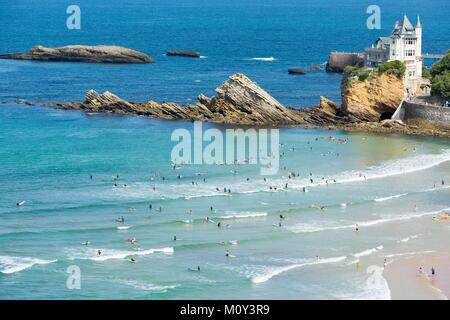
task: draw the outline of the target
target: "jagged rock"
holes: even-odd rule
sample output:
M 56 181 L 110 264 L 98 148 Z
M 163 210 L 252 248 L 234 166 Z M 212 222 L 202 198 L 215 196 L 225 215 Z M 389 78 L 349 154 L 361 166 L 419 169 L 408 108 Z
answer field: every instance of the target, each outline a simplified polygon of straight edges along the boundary
M 285 107 L 279 102 L 271 96 L 254 82 L 240 72 L 233 75 L 222 84 L 216 91 L 218 98 L 212 98 L 206 106 L 210 109 L 218 111 L 225 114 L 227 111 L 234 112 L 241 124 L 242 123 L 279 124 L 291 124 L 303 121 L 303 117 L 296 111 Z
M 173 51 L 169 51 L 165 54 L 168 56 L 180 56 L 187 57 L 198 58 L 202 55 L 199 52 L 186 50 L 177 50 Z
M 355 122 L 367 121 L 379 121 L 384 113 L 391 114 L 395 112 L 401 101 L 404 95 L 403 86 L 403 81 L 395 75 L 386 74 L 382 74 L 370 78 L 364 81 L 355 81 L 344 77 L 341 84 L 342 102 L 341 112 L 350 119 Z
M 320 96 L 320 101 L 319 108 L 324 112 L 330 115 L 334 115 L 334 116 L 338 115 L 339 112 L 341 107 L 340 105 L 330 100 L 323 96 Z
M 128 102 L 109 92 L 100 94 L 91 89 L 86 95 L 85 101 L 81 103 L 74 102 L 70 103 L 54 104 L 56 108 L 71 109 L 80 109 L 98 112 L 104 112 L 134 114 L 150 116 L 165 119 L 180 119 L 239 124 L 280 125 L 296 124 L 305 122 L 303 114 L 295 110 L 285 107 L 243 74 L 234 74 L 216 90 L 218 97 L 207 97 L 201 94 L 197 97 L 199 101 L 196 105 L 190 104 L 164 103 L 160 104 L 154 101 L 150 101 L 146 103 Z
M 39 45 L 34 47 L 27 53 L 22 53 L 4 54 L 0 55 L 1 59 L 33 60 L 48 61 L 61 61 L 84 62 L 124 63 L 146 63 L 155 62 L 152 58 L 145 54 L 134 50 L 118 46 L 109 46 L 103 45 L 93 46 L 73 45 L 57 48 L 47 48 Z
M 202 94 L 198 95 L 198 104 L 159 103 L 154 101 L 142 102 L 128 102 L 109 92 L 100 94 L 93 90 L 88 91 L 84 102 L 74 102 L 51 104 L 52 107 L 67 109 L 78 109 L 87 111 L 142 115 L 164 119 L 179 119 L 204 121 L 233 124 L 264 125 L 269 126 L 296 125 L 304 127 L 325 127 L 336 130 L 389 133 L 395 133 L 417 135 L 428 135 L 446 137 L 450 137 L 450 130 L 418 127 L 393 120 L 365 122 L 351 115 L 342 114 L 342 107 L 325 97 L 321 97 L 319 106 L 297 110 L 285 107 L 243 74 L 235 74 L 223 83 L 216 91 L 219 96 L 209 98 Z M 366 112 L 371 109 L 371 105 L 363 105 Z

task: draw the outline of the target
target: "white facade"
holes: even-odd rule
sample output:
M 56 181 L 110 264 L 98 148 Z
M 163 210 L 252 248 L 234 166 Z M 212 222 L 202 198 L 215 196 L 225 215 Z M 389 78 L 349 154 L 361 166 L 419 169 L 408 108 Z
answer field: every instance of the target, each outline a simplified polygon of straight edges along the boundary
M 420 84 L 422 77 L 422 54 L 421 50 L 422 44 L 422 28 L 419 16 L 415 28 L 411 23 L 405 14 L 401 22 L 396 22 L 393 31 L 389 37 L 382 37 L 376 40 L 372 48 L 365 49 L 365 67 L 376 67 L 388 61 L 397 60 L 404 62 L 406 66 L 404 80 L 405 90 L 411 93 L 415 93 Z

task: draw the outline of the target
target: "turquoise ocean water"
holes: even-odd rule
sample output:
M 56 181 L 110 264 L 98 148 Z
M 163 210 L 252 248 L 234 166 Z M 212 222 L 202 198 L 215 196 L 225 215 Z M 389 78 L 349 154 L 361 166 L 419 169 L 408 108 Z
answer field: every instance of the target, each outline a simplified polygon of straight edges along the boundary
M 60 298 L 65 299 L 180 299 L 235 298 L 239 299 L 352 298 L 390 298 L 386 285 L 374 289 L 367 284 L 366 268 L 372 264 L 382 266 L 384 258 L 394 259 L 399 254 L 448 249 L 449 225 L 431 219 L 450 208 L 450 142 L 445 139 L 359 134 L 290 128 L 280 129 L 283 156 L 280 160 L 280 172 L 264 181 L 257 166 L 184 166 L 174 171 L 170 165 L 171 133 L 178 128 L 192 129 L 192 123 L 54 110 L 39 104 L 44 101 L 81 100 L 88 89 L 109 90 L 127 99 L 187 102 L 201 92 L 212 95 L 213 89 L 234 72 L 245 72 L 284 104 L 296 107 L 313 105 L 322 94 L 338 101 L 340 75 L 314 71 L 303 77 L 288 77 L 286 68 L 324 62 L 330 50 L 356 51 L 368 45 L 375 37 L 389 33 L 394 21 L 406 13 L 412 18 L 420 13 L 424 29 L 424 52 L 444 52 L 448 47 L 449 11 L 446 1 L 378 1 L 382 9 L 382 30 L 370 31 L 365 28 L 367 1 L 238 1 L 135 1 L 124 4 L 117 1 L 78 1 L 82 11 L 82 30 L 70 31 L 65 28 L 65 8 L 71 3 L 63 1 L 1 1 L 0 6 L 0 52 L 23 51 L 38 43 L 48 46 L 112 43 L 141 50 L 156 58 L 156 64 L 127 66 L 63 63 L 42 63 L 0 60 L 0 299 Z M 162 54 L 168 49 L 192 49 L 202 51 L 203 59 L 170 59 Z M 67 289 L 67 267 L 74 265 L 81 269 L 81 290 Z M 37 102 L 33 107 L 14 103 L 17 98 Z M 204 127 L 222 130 L 226 127 L 205 123 Z M 124 225 L 114 221 L 120 215 L 126 219 Z M 231 188 L 230 196 L 215 189 Z M 251 59 L 275 57 L 272 62 Z M 134 236 L 139 242 L 133 246 L 128 240 Z M 225 258 L 226 249 L 237 258 Z M 289 180 L 289 171 L 300 174 Z M 279 214 L 286 216 L 279 228 Z M 360 227 L 359 234 L 354 231 L 356 222 Z M 24 207 L 15 205 L 25 199 Z M 200 266 L 201 272 L 189 271 Z M 113 186 L 116 174 L 118 187 Z M 129 263 L 132 256 L 138 263 Z

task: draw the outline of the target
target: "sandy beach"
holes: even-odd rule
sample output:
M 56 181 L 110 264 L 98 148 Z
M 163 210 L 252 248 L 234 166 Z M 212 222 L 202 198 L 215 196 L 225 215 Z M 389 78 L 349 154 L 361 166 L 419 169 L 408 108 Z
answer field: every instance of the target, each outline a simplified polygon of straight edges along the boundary
M 387 265 L 384 275 L 391 291 L 391 300 L 447 300 L 450 295 L 450 252 L 431 252 L 429 253 L 423 253 L 399 256 L 389 257 Z M 436 274 L 432 277 L 431 270 L 434 266 Z M 422 273 L 419 271 L 422 266 Z

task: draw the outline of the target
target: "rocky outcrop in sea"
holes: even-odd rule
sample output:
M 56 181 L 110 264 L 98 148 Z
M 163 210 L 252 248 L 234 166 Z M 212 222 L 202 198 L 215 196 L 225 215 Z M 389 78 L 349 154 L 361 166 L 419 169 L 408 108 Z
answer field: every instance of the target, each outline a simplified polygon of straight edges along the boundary
M 0 59 L 32 60 L 45 61 L 60 61 L 81 62 L 116 63 L 150 63 L 155 61 L 151 57 L 141 52 L 118 46 L 113 46 L 101 45 L 95 46 L 73 45 L 57 48 L 49 48 L 38 45 L 33 47 L 29 52 L 23 53 L 0 54 Z
M 49 105 L 56 108 L 83 110 L 89 112 L 143 115 L 156 118 L 171 120 L 178 120 L 201 121 L 228 124 L 277 127 L 284 126 L 293 126 L 338 129 L 349 131 L 376 132 L 439 136 L 450 137 L 450 129 L 429 127 L 425 128 L 409 125 L 397 120 L 381 120 L 383 113 L 388 112 L 393 112 L 403 96 L 403 92 L 400 88 L 401 80 L 391 75 L 380 75 L 364 81 L 350 81 L 344 77 L 343 84 L 342 106 L 322 96 L 319 105 L 309 108 L 295 109 L 284 106 L 256 83 L 240 72 L 231 76 L 216 89 L 217 96 L 208 97 L 200 93 L 197 104 L 182 104 L 170 102 L 159 103 L 151 100 L 147 102 L 129 102 L 109 92 L 99 93 L 93 90 L 88 91 L 83 102 L 54 103 Z

